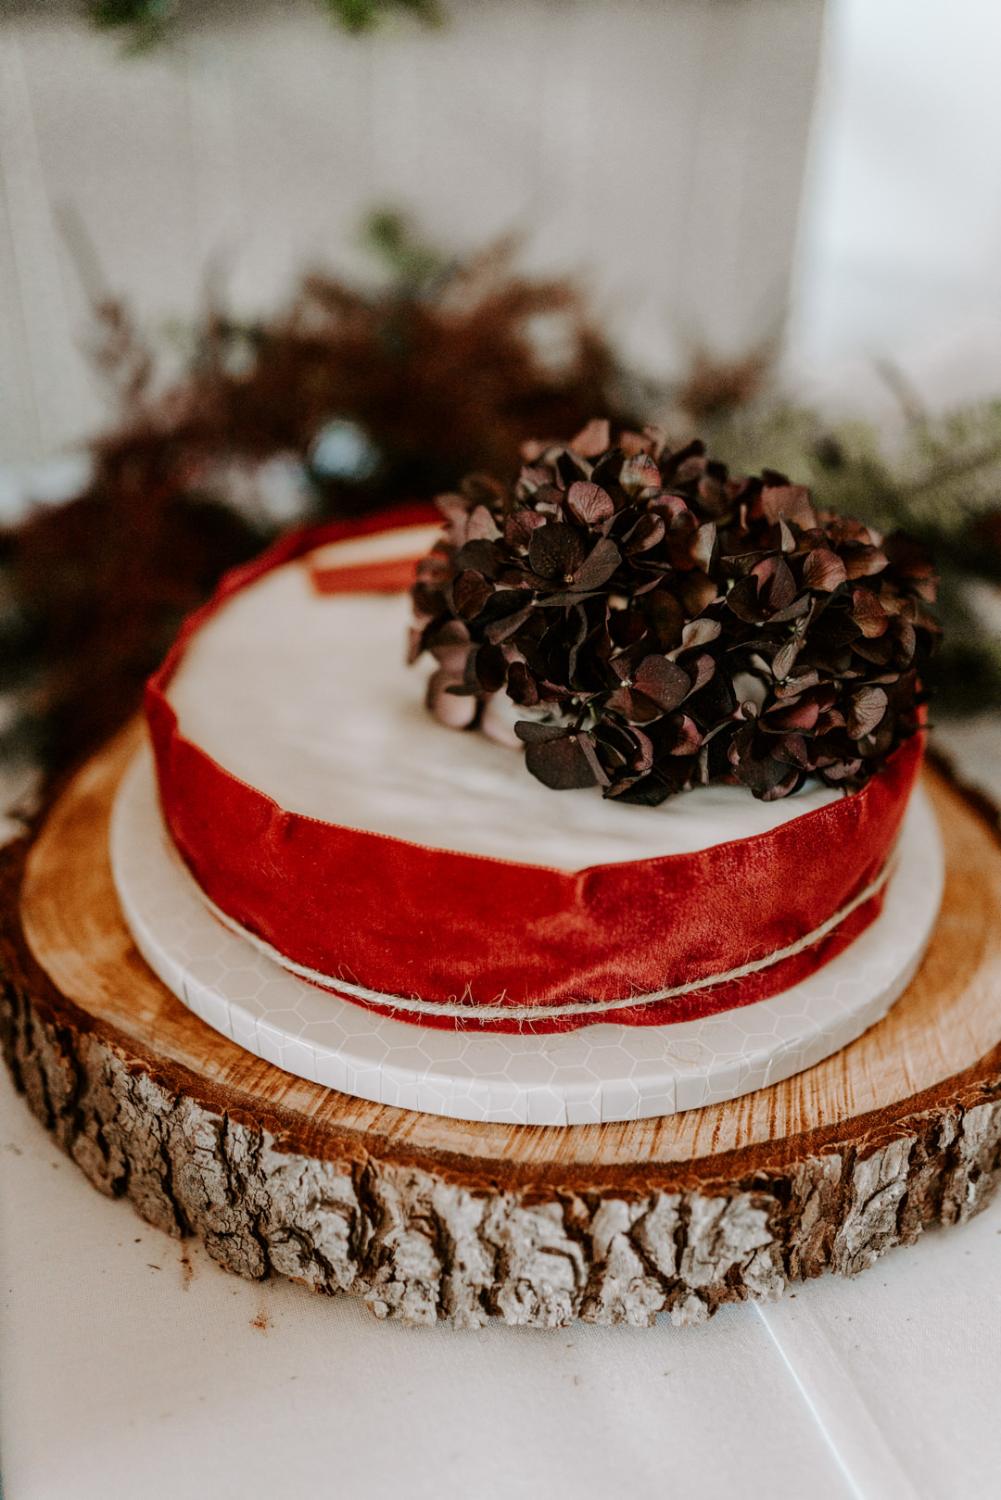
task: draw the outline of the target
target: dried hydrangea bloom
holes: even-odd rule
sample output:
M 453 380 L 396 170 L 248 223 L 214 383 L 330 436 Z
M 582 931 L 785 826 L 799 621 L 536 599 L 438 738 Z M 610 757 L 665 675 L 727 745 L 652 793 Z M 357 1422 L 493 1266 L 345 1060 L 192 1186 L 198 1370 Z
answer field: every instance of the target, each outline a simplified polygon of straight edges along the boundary
M 809 776 L 848 788 L 859 787 L 919 725 L 920 674 L 938 632 L 930 611 L 937 581 L 928 558 L 902 533 L 884 538 L 863 523 L 815 510 L 809 492 L 776 473 L 734 477 L 697 442 L 672 452 L 655 429 L 611 439 L 607 422 L 593 422 L 567 446 L 527 445 L 524 466 L 512 488 L 485 476 L 468 477 L 459 493 L 439 497 L 445 523 L 442 537 L 417 569 L 412 659 L 428 651 L 437 661 L 427 704 L 446 724 L 518 735 L 531 773 L 554 789 L 600 785 L 604 795 L 652 805 L 683 789 L 715 782 L 740 782 L 766 801 L 790 794 Z M 499 710 L 498 694 L 519 708 L 521 719 Z

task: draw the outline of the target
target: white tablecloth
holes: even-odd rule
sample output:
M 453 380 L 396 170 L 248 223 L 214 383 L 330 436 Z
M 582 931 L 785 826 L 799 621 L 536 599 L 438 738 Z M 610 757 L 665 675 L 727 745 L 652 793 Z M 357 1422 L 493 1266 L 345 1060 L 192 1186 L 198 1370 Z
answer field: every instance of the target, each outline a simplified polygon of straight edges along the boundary
M 6 1500 L 234 1500 L 328 1494 L 342 1500 L 432 1500 L 615 1495 L 832 1500 L 853 1495 L 872 1500 L 996 1494 L 1001 1464 L 997 1396 L 1001 1351 L 1001 1201 L 964 1228 L 930 1233 L 913 1248 L 896 1251 L 854 1283 L 829 1278 L 799 1288 L 777 1305 L 728 1308 L 702 1328 L 519 1330 L 498 1327 L 463 1333 L 379 1323 L 352 1300 L 326 1300 L 285 1283 L 246 1284 L 221 1272 L 195 1244 L 176 1242 L 144 1225 L 124 1202 L 103 1200 L 50 1142 L 4 1077 L 0 1085 L 0 1264 L 3 1304 L 0 1439 Z
M 412 1329 L 376 1321 L 354 1301 L 322 1299 L 285 1283 L 247 1284 L 223 1274 L 195 1244 L 175 1242 L 140 1222 L 126 1203 L 102 1199 L 50 1141 L 0 1069 L 0 1448 L 5 1500 L 241 1500 L 313 1494 L 347 1500 L 432 1500 L 615 1495 L 796 1500 L 854 1496 L 874 1500 L 997 1494 L 1001 1462 L 997 1383 L 1001 1368 L 1001 1199 L 966 1227 L 929 1233 L 912 1248 L 895 1251 L 854 1283 L 830 1278 L 799 1287 L 778 1304 L 726 1308 L 707 1327 L 557 1331 Z M 998 722 L 984 719 L 964 726 L 947 741 L 966 771 L 1001 800 Z

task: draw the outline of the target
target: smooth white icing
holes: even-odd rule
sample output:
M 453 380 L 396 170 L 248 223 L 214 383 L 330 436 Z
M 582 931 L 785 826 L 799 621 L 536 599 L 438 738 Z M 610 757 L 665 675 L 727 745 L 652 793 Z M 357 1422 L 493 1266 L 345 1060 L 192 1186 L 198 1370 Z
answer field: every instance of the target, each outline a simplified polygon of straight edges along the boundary
M 838 798 L 834 789 L 815 786 L 776 803 L 763 803 L 739 787 L 701 788 L 670 799 L 658 808 L 640 808 L 602 799 L 597 790 L 553 792 L 528 775 L 520 752 L 498 745 L 481 734 L 444 729 L 423 708 L 429 661 L 408 668 L 404 658 L 410 607 L 406 596 L 318 593 L 310 582 L 308 557 L 277 568 L 227 602 L 196 634 L 168 691 L 183 733 L 231 772 L 293 812 L 442 848 L 571 870 L 704 848 L 764 832 Z M 322 565 L 380 560 L 422 550 L 430 534 L 425 527 L 322 548 Z

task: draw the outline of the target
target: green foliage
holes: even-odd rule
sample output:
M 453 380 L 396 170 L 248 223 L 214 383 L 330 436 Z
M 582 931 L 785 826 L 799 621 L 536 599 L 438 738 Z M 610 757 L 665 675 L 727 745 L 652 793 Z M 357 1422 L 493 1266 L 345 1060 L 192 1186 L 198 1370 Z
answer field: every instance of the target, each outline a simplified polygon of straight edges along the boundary
M 164 41 L 177 26 L 179 11 L 178 0 L 87 0 L 88 15 L 95 27 L 116 31 L 124 37 L 127 52 L 142 52 Z M 442 16 L 437 0 L 317 0 L 323 9 L 337 25 L 353 35 L 373 30 L 388 12 L 406 13 L 426 25 L 440 24 Z
M 349 32 L 360 33 L 372 30 L 386 11 L 393 10 L 409 13 L 425 24 L 439 24 L 442 18 L 436 0 L 319 0 L 336 22 Z
M 167 36 L 175 16 L 175 0 L 90 0 L 89 11 L 92 22 L 98 28 L 118 31 L 125 36 L 127 52 L 143 52 L 163 41 Z
M 362 243 L 389 274 L 395 290 L 402 296 L 412 296 L 432 286 L 448 273 L 450 261 L 416 233 L 405 215 L 397 210 L 385 207 L 376 209 L 366 216 L 362 229 Z

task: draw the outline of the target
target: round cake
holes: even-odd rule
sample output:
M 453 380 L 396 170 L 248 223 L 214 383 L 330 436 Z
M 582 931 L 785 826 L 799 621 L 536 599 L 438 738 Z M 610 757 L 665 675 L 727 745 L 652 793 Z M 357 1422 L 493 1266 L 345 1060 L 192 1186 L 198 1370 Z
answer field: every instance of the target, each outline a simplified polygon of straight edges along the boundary
M 816 671 L 787 667 L 784 679 L 762 658 L 888 561 L 866 533 L 806 513 L 801 493 L 779 481 L 720 493 L 750 535 L 754 505 L 779 492 L 784 514 L 762 515 L 758 533 L 774 536 L 789 560 L 759 550 L 713 592 L 678 562 L 676 536 L 662 526 L 641 565 L 660 545 L 675 547 L 660 575 L 701 600 L 679 624 L 677 649 L 663 656 L 645 647 L 626 669 L 615 662 L 623 689 L 590 696 L 586 720 L 579 686 L 543 685 L 550 701 L 525 707 L 510 704 L 496 683 L 496 620 L 532 588 L 538 637 L 552 631 L 556 608 L 584 619 L 613 573 L 611 589 L 631 588 L 622 544 L 611 529 L 637 495 L 657 522 L 685 508 L 645 473 L 615 500 L 570 476 L 568 518 L 593 531 L 602 566 L 574 539 L 575 576 L 562 554 L 548 576 L 518 503 L 548 532 L 571 530 L 545 513 L 547 461 L 557 466 L 570 450 L 536 458 L 529 501 L 496 500 L 506 532 L 475 517 L 485 509 L 481 487 L 458 502 L 465 518 L 461 544 L 443 540 L 432 511 L 418 510 L 285 538 L 270 554 L 230 577 L 190 622 L 148 690 L 147 708 L 166 829 L 212 915 L 283 969 L 358 1005 L 431 1028 L 520 1032 L 564 1031 L 609 1020 L 625 1026 L 662 1026 L 731 1010 L 786 991 L 824 967 L 880 917 L 923 745 L 916 719 L 879 741 L 873 720 L 849 728 L 833 688 Z M 861 653 L 845 674 L 849 717 L 895 690 L 888 644 L 867 650 L 894 622 L 895 639 L 907 640 L 895 587 L 855 588 L 845 619 Z M 748 738 L 770 705 L 733 699 L 717 725 L 703 684 L 739 653 L 778 684 L 771 766 Z M 417 569 L 415 639 L 451 666 L 428 673 L 405 662 L 409 593 Z M 525 704 L 524 680 L 538 653 L 516 636 L 505 658 Z M 572 752 L 571 775 L 532 753 L 559 738 Z M 808 606 L 788 601 L 777 566 L 803 579 Z M 845 626 L 826 627 L 827 660 L 846 660 Z M 708 746 L 722 728 L 729 737 L 729 760 L 714 774 Z M 713 619 L 751 620 L 731 642 Z M 642 749 L 631 765 L 619 750 L 625 734 Z M 781 699 L 796 669 L 808 687 Z M 827 738 L 804 739 L 803 725 L 827 726 Z M 748 577 L 757 593 L 738 608 L 737 596 Z M 625 592 L 599 604 L 610 620 Z M 617 462 L 633 466 L 650 460 L 619 451 Z

